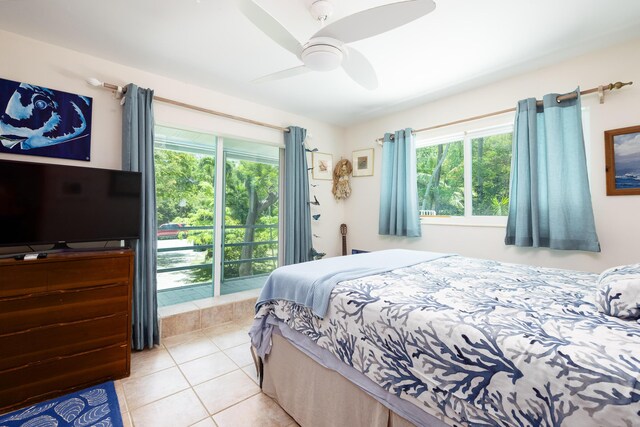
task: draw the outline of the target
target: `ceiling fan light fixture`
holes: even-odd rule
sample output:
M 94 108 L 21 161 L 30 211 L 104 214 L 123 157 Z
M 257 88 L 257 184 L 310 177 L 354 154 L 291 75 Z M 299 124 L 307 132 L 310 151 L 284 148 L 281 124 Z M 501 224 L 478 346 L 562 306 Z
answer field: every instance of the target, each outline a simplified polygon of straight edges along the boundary
M 310 12 L 314 19 L 318 21 L 323 22 L 330 18 L 333 13 L 333 6 L 331 2 L 327 0 L 317 0 L 312 3 L 310 8 Z
M 330 45 L 320 44 L 310 46 L 304 49 L 301 55 L 301 60 L 304 62 L 305 66 L 315 71 L 330 71 L 339 68 L 342 63 L 343 57 L 344 56 L 342 50 L 337 47 Z

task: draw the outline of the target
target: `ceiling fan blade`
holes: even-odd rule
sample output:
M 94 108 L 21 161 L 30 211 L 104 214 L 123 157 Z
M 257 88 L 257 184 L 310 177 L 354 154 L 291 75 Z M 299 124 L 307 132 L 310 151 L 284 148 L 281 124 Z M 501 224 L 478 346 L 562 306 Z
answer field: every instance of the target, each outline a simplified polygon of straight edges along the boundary
M 270 15 L 251 0 L 237 0 L 237 3 L 242 13 L 257 27 L 264 33 L 285 49 L 298 56 L 302 50 L 300 42 L 282 25 Z
M 312 71 L 304 65 L 295 67 L 267 75 L 259 78 L 252 81 L 254 83 L 262 83 L 270 81 L 277 80 L 294 76 L 306 73 Z
M 349 43 L 368 38 L 377 35 L 406 24 L 427 14 L 433 11 L 436 6 L 433 0 L 409 0 L 389 4 L 369 9 L 350 15 L 328 25 L 317 32 L 313 37 L 329 37 L 340 40 L 344 43 Z
M 357 83 L 366 89 L 373 90 L 378 87 L 378 82 L 376 73 L 370 62 L 358 51 L 350 47 L 344 46 L 343 48 L 346 50 L 347 54 L 344 59 L 342 65 L 347 74 Z

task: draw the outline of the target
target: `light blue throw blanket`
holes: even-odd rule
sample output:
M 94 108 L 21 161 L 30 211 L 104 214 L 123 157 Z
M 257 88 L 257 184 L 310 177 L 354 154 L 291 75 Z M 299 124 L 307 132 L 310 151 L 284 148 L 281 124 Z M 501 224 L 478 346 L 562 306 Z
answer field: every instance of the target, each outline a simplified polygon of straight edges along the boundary
M 287 300 L 311 308 L 314 314 L 322 318 L 326 313 L 331 293 L 335 285 L 342 281 L 351 280 L 429 261 L 450 255 L 437 253 L 398 249 L 394 249 L 347 256 L 329 258 L 281 267 L 273 271 L 266 281 L 256 305 L 256 312 L 263 303 L 273 300 Z

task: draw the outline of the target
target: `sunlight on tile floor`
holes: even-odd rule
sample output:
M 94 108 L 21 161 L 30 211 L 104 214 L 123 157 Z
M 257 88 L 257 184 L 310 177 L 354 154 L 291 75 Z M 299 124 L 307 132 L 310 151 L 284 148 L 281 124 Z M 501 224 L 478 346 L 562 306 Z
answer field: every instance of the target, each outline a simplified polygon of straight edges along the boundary
M 226 324 L 164 339 L 162 345 L 150 350 L 132 353 L 131 377 L 115 382 L 125 427 L 216 427 L 290 427 L 297 426 L 294 420 L 271 399 L 261 392 L 251 357 L 248 331 L 252 318 L 246 321 Z

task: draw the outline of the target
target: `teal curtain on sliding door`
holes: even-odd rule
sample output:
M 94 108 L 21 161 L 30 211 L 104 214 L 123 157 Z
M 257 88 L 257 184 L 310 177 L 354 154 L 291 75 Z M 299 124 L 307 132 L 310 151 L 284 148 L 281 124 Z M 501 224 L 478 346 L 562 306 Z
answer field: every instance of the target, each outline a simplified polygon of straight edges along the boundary
M 394 132 L 393 139 L 389 133 L 385 134 L 383 145 L 379 218 L 379 234 L 413 237 L 421 237 L 421 229 L 418 206 L 416 152 L 415 144 L 411 128 Z
M 284 210 L 284 264 L 287 265 L 310 261 L 311 257 L 312 243 L 308 171 L 306 152 L 304 144 L 307 129 L 291 126 L 288 132 L 284 132 L 285 146 Z
M 130 83 L 126 89 L 125 102 L 123 112 L 123 147 L 122 152 L 123 170 L 142 172 L 142 197 L 140 239 L 131 243 L 135 252 L 132 315 L 132 348 L 138 350 L 150 348 L 159 343 L 157 306 L 156 257 L 157 240 L 154 153 L 154 136 L 153 91 L 149 89 L 142 89 Z
M 581 103 L 578 89 L 576 99 L 557 102 L 558 94 L 549 94 L 544 97 L 542 106 L 537 106 L 534 98 L 519 101 L 514 128 L 512 157 L 509 212 L 505 244 L 518 246 L 547 247 L 555 249 L 580 250 L 599 252 L 600 247 L 596 233 L 587 170 L 581 114 Z

